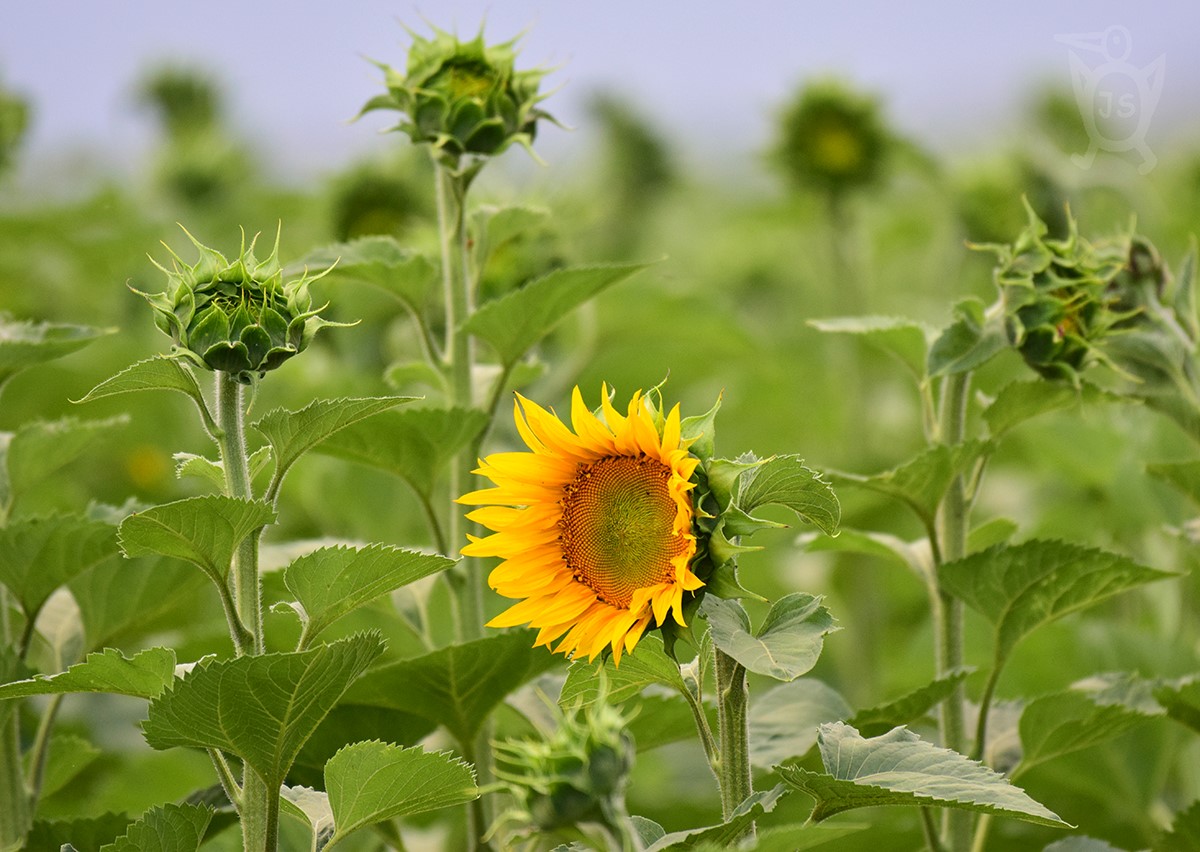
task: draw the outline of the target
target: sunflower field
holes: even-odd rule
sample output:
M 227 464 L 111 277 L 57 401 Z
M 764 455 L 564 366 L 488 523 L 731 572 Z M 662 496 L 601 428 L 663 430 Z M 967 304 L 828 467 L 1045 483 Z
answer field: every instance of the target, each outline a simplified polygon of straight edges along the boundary
M 200 68 L 172 65 L 145 74 L 132 97 L 157 123 L 156 151 L 132 180 L 98 180 L 69 195 L 42 192 L 21 173 L 36 105 L 0 78 L 0 850 L 104 852 L 467 850 L 915 850 L 1200 851 L 1200 320 L 1195 233 L 1200 230 L 1200 146 L 1148 153 L 1057 89 L 1033 98 L 1019 143 L 946 159 L 894 126 L 884 100 L 844 78 L 807 78 L 779 105 L 753 181 L 726 182 L 688 164 L 652 117 L 614 93 L 594 96 L 586 114 L 604 142 L 567 173 L 538 152 L 558 124 L 550 72 L 486 29 L 470 37 L 428 23 L 398 35 L 404 51 L 365 67 L 378 83 L 346 133 L 385 133 L 386 151 L 295 187 L 275 182 L 226 114 L 226 91 Z

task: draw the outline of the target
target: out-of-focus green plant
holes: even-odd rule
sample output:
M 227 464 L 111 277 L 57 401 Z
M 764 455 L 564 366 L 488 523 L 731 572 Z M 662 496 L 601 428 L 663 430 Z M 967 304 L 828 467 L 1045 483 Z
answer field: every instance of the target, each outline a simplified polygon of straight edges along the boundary
M 336 239 L 344 241 L 371 235 L 399 236 L 419 220 L 432 213 L 432 205 L 428 192 L 418 188 L 417 179 L 428 181 L 428 168 L 407 158 L 364 162 L 354 166 L 336 177 L 331 186 L 330 212 L 332 231 Z
M 17 94 L 8 90 L 0 84 L 0 175 L 4 174 L 12 165 L 29 124 L 30 110 L 28 102 Z

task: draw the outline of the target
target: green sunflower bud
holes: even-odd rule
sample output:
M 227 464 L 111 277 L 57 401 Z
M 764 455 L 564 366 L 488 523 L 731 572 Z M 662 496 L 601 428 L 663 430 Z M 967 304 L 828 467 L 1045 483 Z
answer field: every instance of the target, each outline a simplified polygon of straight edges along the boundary
M 999 259 L 994 274 L 1003 307 L 1007 339 L 1031 368 L 1045 377 L 1076 381 L 1079 373 L 1094 360 L 1102 357 L 1099 344 L 1118 326 L 1130 318 L 1131 312 L 1112 288 L 1128 257 L 1128 239 L 1092 244 L 1079 236 L 1075 220 L 1068 216 L 1068 236 L 1061 240 L 1047 238 L 1047 226 L 1027 204 L 1028 225 L 1011 246 L 984 246 L 996 252 Z
M 610 828 L 619 828 L 615 823 L 625 817 L 624 792 L 635 758 L 634 742 L 626 727 L 630 718 L 606 703 L 603 688 L 600 698 L 585 708 L 565 713 L 557 712 L 557 729 L 543 739 L 511 741 L 496 744 L 497 763 L 496 776 L 505 782 L 517 804 L 515 809 L 502 816 L 502 821 L 520 826 L 530 832 L 554 831 L 586 823 L 594 823 Z
M 323 307 L 314 309 L 307 286 L 330 271 L 285 281 L 278 258 L 279 236 L 269 257 L 259 262 L 254 253 L 257 237 L 231 262 L 217 251 L 202 244 L 184 230 L 201 255 L 196 264 L 188 265 L 172 252 L 172 270 L 152 261 L 169 277 L 166 292 L 155 294 L 140 293 L 154 309 L 156 326 L 171 337 L 177 349 L 199 366 L 210 370 L 230 373 L 241 383 L 250 384 L 306 348 L 320 327 L 348 325 L 326 321 L 318 316 Z
M 412 32 L 413 43 L 409 51 L 405 74 L 383 63 L 376 63 L 384 72 L 388 93 L 372 99 L 363 108 L 360 114 L 379 109 L 392 109 L 403 113 L 403 119 L 393 128 L 409 135 L 415 144 L 429 144 L 439 160 L 457 171 L 464 157 L 489 157 L 501 153 L 514 143 L 530 149 L 539 119 L 554 119 L 536 106 L 547 96 L 537 92 L 546 70 L 514 70 L 515 40 L 492 46 L 485 45 L 481 33 L 469 42 L 462 42 L 454 35 L 434 28 L 434 37 L 426 39 Z
M 891 137 L 884 125 L 877 100 L 852 91 L 836 81 L 815 82 L 804 89 L 782 115 L 779 140 L 774 151 L 774 160 L 797 186 L 837 194 L 851 189 L 869 186 L 879 181 L 885 171 Z

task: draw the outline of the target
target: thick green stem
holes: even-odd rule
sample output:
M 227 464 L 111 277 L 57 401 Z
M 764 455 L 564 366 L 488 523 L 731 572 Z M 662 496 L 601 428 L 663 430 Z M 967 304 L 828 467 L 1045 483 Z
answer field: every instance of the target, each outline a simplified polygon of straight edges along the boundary
M 280 799 L 278 784 L 272 792 L 256 773 L 247 768 L 244 774 L 242 790 L 242 806 L 240 814 L 243 834 L 243 852 L 277 852 Z
M 252 499 L 244 430 L 243 387 L 231 373 L 217 372 L 217 399 L 219 424 L 222 432 L 220 447 L 228 495 L 240 499 Z M 260 582 L 258 571 L 258 535 L 252 532 L 240 544 L 231 569 L 234 599 L 238 621 L 250 633 L 252 653 L 263 654 L 263 639 Z M 241 650 L 237 627 L 231 624 L 235 647 Z
M 937 532 L 938 546 L 934 550 L 940 561 L 953 561 L 965 556 L 968 521 L 968 507 L 963 477 L 956 475 L 942 501 L 938 515 Z M 937 674 L 941 678 L 964 663 L 963 606 L 961 601 L 939 589 L 941 606 L 934 609 L 937 644 Z M 940 403 L 938 439 L 945 445 L 953 446 L 962 443 L 965 433 L 968 395 L 971 378 L 970 371 L 948 376 L 944 381 Z M 963 753 L 966 748 L 965 723 L 964 719 L 965 691 L 960 682 L 941 705 L 939 721 L 942 746 Z M 950 852 L 967 852 L 971 841 L 971 813 L 952 810 L 945 815 L 944 838 Z
M 0 729 L 0 852 L 22 848 L 25 836 L 31 824 L 31 814 L 29 796 L 22 768 L 19 727 L 16 709 L 12 707 L 5 711 L 6 718 Z
M 748 729 L 748 699 L 745 668 L 731 657 L 716 648 L 716 675 L 719 729 L 718 736 L 720 753 L 719 774 L 723 819 L 727 821 L 740 804 L 753 793 L 751 774 Z M 746 832 L 747 836 L 754 836 L 753 826 Z

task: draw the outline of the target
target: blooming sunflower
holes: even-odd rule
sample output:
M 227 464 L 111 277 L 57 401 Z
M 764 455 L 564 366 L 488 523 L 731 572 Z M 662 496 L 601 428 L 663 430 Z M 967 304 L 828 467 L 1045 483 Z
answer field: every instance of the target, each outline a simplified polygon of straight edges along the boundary
M 696 551 L 690 479 L 699 461 L 687 451 L 691 442 L 682 438 L 678 405 L 665 418 L 650 409 L 640 391 L 633 395 L 626 416 L 616 410 L 602 388 L 602 419 L 587 409 L 577 386 L 572 395 L 571 418 L 572 431 L 553 413 L 518 395 L 514 408 L 515 425 L 530 451 L 491 454 L 473 471 L 492 480 L 497 486 L 464 494 L 458 502 L 479 507 L 467 516 L 494 533 L 472 541 L 460 551 L 466 556 L 494 556 L 504 560 L 490 573 L 489 585 L 501 595 L 521 601 L 487 623 L 492 627 L 527 625 L 540 629 L 534 646 L 559 642 L 553 651 L 593 659 L 610 645 L 616 663 L 634 647 L 650 624 L 664 625 L 669 615 L 683 626 L 683 593 L 705 585 L 688 567 Z

